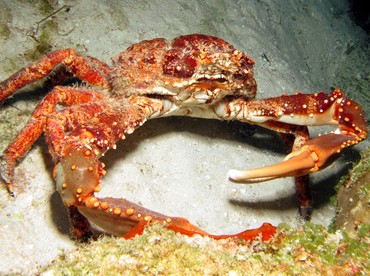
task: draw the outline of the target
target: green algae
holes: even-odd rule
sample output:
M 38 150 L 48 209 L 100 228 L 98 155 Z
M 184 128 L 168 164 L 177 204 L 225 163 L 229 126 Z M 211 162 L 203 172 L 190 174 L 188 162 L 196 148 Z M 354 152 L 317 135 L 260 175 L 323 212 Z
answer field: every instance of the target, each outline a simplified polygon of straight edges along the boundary
M 283 239 L 284 246 L 293 247 L 302 246 L 309 256 L 317 256 L 318 259 L 322 264 L 330 266 L 342 266 L 350 262 L 357 264 L 359 265 L 357 266 L 365 271 L 370 271 L 370 258 L 369 260 L 370 252 L 370 236 L 369 232 L 363 231 L 360 239 L 356 239 L 349 237 L 345 231 L 339 230 L 333 233 L 329 233 L 327 229 L 323 226 L 307 222 L 301 229 L 291 229 L 286 232 L 286 235 Z
M 6 39 L 8 39 L 11 33 L 9 28 L 8 25 L 0 22 L 0 36 Z
M 54 20 L 48 20 L 46 21 L 41 23 L 34 37 L 35 45 L 32 49 L 26 51 L 25 55 L 24 55 L 27 60 L 32 61 L 33 61 L 48 53 L 49 53 L 52 48 L 53 43 L 53 39 L 58 32 L 58 23 Z
M 16 136 L 19 132 L 24 123 L 27 122 L 32 113 L 32 111 L 25 109 L 19 109 L 15 107 L 9 106 L 8 108 L 1 110 L 0 130 L 1 136 L 2 141 L 0 147 L 1 150 L 5 149 L 5 146 L 15 139 Z
M 38 6 L 41 13 L 45 15 L 49 15 L 54 11 L 55 7 L 56 6 L 58 1 L 46 0 L 41 0 L 40 2 L 39 0 Z
M 13 17 L 12 13 L 10 9 L 6 4 L 7 3 L 2 3 L 2 5 L 0 11 L 0 37 L 6 39 L 8 39 L 9 38 L 11 34 L 11 29 L 10 31 L 9 25 L 12 21 Z
M 360 273 L 364 275 L 370 272 L 370 234 L 365 231 L 362 239 L 353 239 L 345 235 L 339 230 L 334 233 L 330 233 L 322 226 L 307 222 L 301 229 L 294 229 L 286 225 L 281 225 L 276 236 L 269 241 L 264 242 L 259 239 L 248 243 L 241 243 L 231 240 L 216 241 L 210 238 L 197 236 L 189 238 L 170 231 L 157 224 L 147 228 L 142 236 L 138 236 L 131 240 L 126 240 L 118 238 L 104 237 L 82 246 L 76 251 L 63 254 L 43 271 L 57 275 L 161 275 L 245 275 L 248 271 L 248 275 L 277 274 L 292 275 L 298 273 L 302 275 L 314 275 L 336 273 Z
M 370 147 L 361 153 L 361 159 L 352 169 L 347 177 L 342 180 L 337 196 L 338 206 L 338 213 L 335 222 L 335 227 L 344 229 L 347 234 L 352 237 L 356 237 L 359 235 L 363 236 L 363 232 L 366 227 L 360 228 L 361 224 L 370 225 L 370 151 Z

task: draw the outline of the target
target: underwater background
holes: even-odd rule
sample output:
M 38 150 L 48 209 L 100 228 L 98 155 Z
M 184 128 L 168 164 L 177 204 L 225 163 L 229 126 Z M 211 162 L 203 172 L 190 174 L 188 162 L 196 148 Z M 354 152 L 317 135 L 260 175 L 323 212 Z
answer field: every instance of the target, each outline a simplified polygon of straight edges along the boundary
M 257 63 L 254 68 L 258 89 L 258 98 L 278 96 L 283 92 L 290 94 L 297 92 L 312 93 L 322 90 L 328 92 L 337 87 L 363 106 L 370 120 L 370 57 L 368 20 L 365 7 L 358 7 L 360 1 L 329 0 L 325 1 L 283 0 L 263 1 L 252 0 L 238 1 L 179 1 L 130 1 L 108 0 L 97 1 L 19 0 L 11 1 L 0 0 L 0 81 L 4 80 L 18 70 L 50 51 L 71 47 L 83 54 L 90 55 L 110 64 L 110 60 L 132 44 L 143 40 L 161 37 L 170 39 L 183 34 L 199 33 L 220 37 L 244 52 Z M 273 224 L 286 223 L 293 227 L 301 225 L 297 219 L 297 206 L 293 181 L 287 178 L 250 186 L 233 184 L 225 177 L 229 168 L 247 169 L 275 163 L 282 159 L 289 151 L 274 133 L 259 128 L 251 130 L 239 124 L 188 118 L 166 118 L 149 122 L 124 141 L 118 144 L 118 150 L 108 153 L 104 161 L 107 165 L 108 176 L 104 177 L 102 195 L 123 197 L 156 211 L 170 215 L 186 217 L 193 223 L 209 232 L 217 234 L 233 233 L 260 226 L 265 221 Z M 17 168 L 15 186 L 18 197 L 10 198 L 5 189 L 0 189 L 0 274 L 17 273 L 28 275 L 36 272 L 40 266 L 46 266 L 64 250 L 72 250 L 78 247 L 69 236 L 69 224 L 66 210 L 55 190 L 52 175 L 53 165 L 43 138 L 35 144 Z M 360 156 L 359 152 L 369 147 L 368 139 L 356 147 L 346 150 L 334 164 L 311 177 L 315 209 L 312 221 L 325 227 L 331 223 L 336 212 L 329 199 L 335 194 L 334 186 Z M 33 109 L 46 93 L 45 88 L 41 84 L 24 90 L 0 105 L 1 152 L 8 145 L 28 120 Z M 311 128 L 313 137 L 332 128 Z

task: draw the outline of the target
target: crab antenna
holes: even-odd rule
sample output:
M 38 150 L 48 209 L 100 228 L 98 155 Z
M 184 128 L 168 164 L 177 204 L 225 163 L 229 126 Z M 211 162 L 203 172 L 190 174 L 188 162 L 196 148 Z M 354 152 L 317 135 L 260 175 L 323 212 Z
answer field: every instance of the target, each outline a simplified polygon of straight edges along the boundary
M 304 175 L 310 172 L 318 170 L 316 163 L 318 159 L 317 155 L 313 152 L 308 149 L 303 147 L 300 151 L 295 153 L 291 158 L 291 154 L 287 157 L 288 159 L 277 164 L 266 167 L 258 168 L 244 171 L 238 170 L 229 170 L 228 175 L 230 179 L 236 182 L 247 183 L 255 183 L 263 181 L 270 180 L 277 178 L 283 177 Z

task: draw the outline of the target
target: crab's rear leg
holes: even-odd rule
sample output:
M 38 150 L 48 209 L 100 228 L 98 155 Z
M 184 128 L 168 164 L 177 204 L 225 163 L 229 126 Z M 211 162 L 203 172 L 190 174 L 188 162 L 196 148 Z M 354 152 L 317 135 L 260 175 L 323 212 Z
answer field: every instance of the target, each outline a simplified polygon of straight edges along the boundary
M 80 55 L 73 49 L 63 49 L 61 50 L 57 50 L 42 57 L 38 60 L 14 74 L 6 80 L 0 83 L 0 102 L 4 101 L 4 100 L 18 90 L 25 86 L 45 77 L 49 75 L 56 66 L 60 65 L 64 65 L 68 71 L 87 83 L 104 88 L 109 88 L 109 79 L 111 72 L 110 66 L 92 57 Z

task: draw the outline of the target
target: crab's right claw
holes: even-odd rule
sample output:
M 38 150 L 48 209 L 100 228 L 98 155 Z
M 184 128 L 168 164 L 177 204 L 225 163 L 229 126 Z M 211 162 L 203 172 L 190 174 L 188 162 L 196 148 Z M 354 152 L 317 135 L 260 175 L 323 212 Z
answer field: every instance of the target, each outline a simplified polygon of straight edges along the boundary
M 284 177 L 305 175 L 319 170 L 330 164 L 330 160 L 333 155 L 340 152 L 344 148 L 357 143 L 362 140 L 357 136 L 332 133 L 318 137 L 309 141 L 303 146 L 296 151 L 291 153 L 280 163 L 271 166 L 243 171 L 237 170 L 230 170 L 228 173 L 228 177 L 235 182 L 250 183 L 254 183 Z
M 338 89 L 329 94 L 330 98 L 326 98 L 321 101 L 316 101 L 314 105 L 310 107 L 313 108 L 327 104 L 329 112 L 325 113 L 320 111 L 315 113 L 321 114 L 317 119 L 310 122 L 310 125 L 335 124 L 339 127 L 335 132 L 323 135 L 310 140 L 299 148 L 288 155 L 283 162 L 268 167 L 260 168 L 244 171 L 234 170 L 230 170 L 228 174 L 230 179 L 237 182 L 254 183 L 269 180 L 276 178 L 292 176 L 302 176 L 319 170 L 330 164 L 333 160 L 331 157 L 345 148 L 359 143 L 367 137 L 368 128 L 364 110 L 358 103 L 344 97 L 344 93 Z
M 316 171 L 318 167 L 316 164 L 318 157 L 315 152 L 310 152 L 310 150 L 306 148 L 301 148 L 298 154 L 288 159 L 277 164 L 265 167 L 242 171 L 243 170 L 229 170 L 228 177 L 232 180 L 236 182 L 253 183 L 261 182 L 283 177 L 304 175 L 312 171 Z

